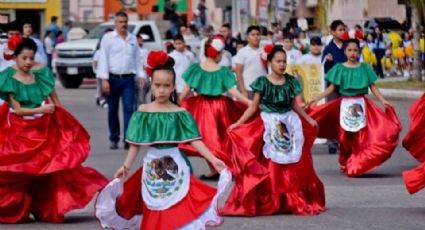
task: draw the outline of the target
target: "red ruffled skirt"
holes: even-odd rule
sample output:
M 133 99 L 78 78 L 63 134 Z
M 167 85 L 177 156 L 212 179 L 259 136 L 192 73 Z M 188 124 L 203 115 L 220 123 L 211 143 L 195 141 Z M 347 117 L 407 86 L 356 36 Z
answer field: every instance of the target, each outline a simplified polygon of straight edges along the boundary
M 389 158 L 396 147 L 398 143 L 398 139 L 401 129 L 401 125 L 393 107 L 387 107 L 384 112 L 380 109 L 369 99 L 365 96 L 366 114 L 367 123 L 366 127 L 357 132 L 347 132 L 339 125 L 340 115 L 340 110 L 342 97 L 320 106 L 309 108 L 307 111 L 310 116 L 317 121 L 320 127 L 318 137 L 330 139 L 338 139 L 340 147 L 339 161 L 341 168 L 349 176 L 359 176 L 371 170 L 380 165 Z
M 150 229 L 155 230 L 159 229 L 164 230 L 171 230 L 183 227 L 197 219 L 205 213 L 212 203 L 213 198 L 216 193 L 216 189 L 208 185 L 201 182 L 193 176 L 190 177 L 190 186 L 187 195 L 179 202 L 167 209 L 159 211 L 151 210 L 144 205 L 141 189 L 142 168 L 140 168 L 123 184 L 123 192 L 116 201 L 116 212 L 122 217 L 126 219 L 130 219 L 137 215 L 142 215 L 142 222 L 139 229 L 148 230 Z
M 244 216 L 267 215 L 271 215 L 279 213 L 286 213 L 302 215 L 315 215 L 325 210 L 325 199 L 324 186 L 316 174 L 313 165 L 311 153 L 311 148 L 316 137 L 317 133 L 317 129 L 309 125 L 305 120 L 301 119 L 303 128 L 304 139 L 304 143 L 300 160 L 296 163 L 288 164 L 278 164 L 264 157 L 262 151 L 264 143 L 263 139 L 264 125 L 262 119 L 258 115 L 246 124 L 241 125 L 230 132 L 231 145 L 232 151 L 232 161 L 235 165 L 234 176 L 234 180 L 235 184 L 225 205 L 220 212 L 225 215 L 239 215 Z
M 403 172 L 403 179 L 405 183 L 405 185 L 407 189 L 410 194 L 413 194 L 419 191 L 425 187 L 425 162 L 424 162 L 417 167 L 411 170 L 407 170 Z
M 403 177 L 407 190 L 412 194 L 417 192 L 425 187 L 425 121 L 425 94 L 423 94 L 421 98 L 414 102 L 409 111 L 411 121 L 409 130 L 407 134 L 403 140 L 403 145 L 411 154 L 417 160 L 423 164 L 411 170 L 405 171 L 403 173 Z
M 404 148 L 410 152 L 414 158 L 421 162 L 425 162 L 425 93 L 423 96 L 413 103 L 409 110 L 410 119 L 411 119 L 409 130 L 402 142 Z
M 227 128 L 238 120 L 246 110 L 247 106 L 226 96 L 210 97 L 199 95 L 184 100 L 181 106 L 190 112 L 194 118 L 198 126 L 203 141 L 210 151 L 219 159 L 223 160 L 232 172 L 231 156 L 230 158 L 231 153 L 228 148 L 228 139 Z M 188 143 L 186 144 L 180 144 L 179 148 L 189 156 L 200 156 L 198 152 Z
M 56 111 L 50 115 L 46 115 L 33 119 L 26 119 L 9 112 L 8 105 L 4 104 L 0 109 L 0 126 L 1 130 L 0 139 L 0 223 L 15 223 L 29 221 L 29 213 L 33 214 L 36 219 L 51 222 L 63 222 L 65 213 L 73 209 L 82 208 L 90 201 L 96 192 L 106 185 L 107 179 L 94 169 L 81 166 L 90 151 L 89 136 L 87 132 L 73 116 L 60 106 L 56 106 Z

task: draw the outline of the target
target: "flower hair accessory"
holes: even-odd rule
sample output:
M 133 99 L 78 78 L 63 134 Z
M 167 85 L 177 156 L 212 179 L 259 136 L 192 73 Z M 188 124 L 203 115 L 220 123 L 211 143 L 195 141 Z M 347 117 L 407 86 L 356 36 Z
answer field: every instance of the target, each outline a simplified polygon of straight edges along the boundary
M 268 54 L 270 54 L 274 46 L 272 45 L 274 44 L 266 44 L 261 51 L 261 57 L 260 57 L 263 64 L 266 65 L 267 63 L 267 58 Z
M 212 40 L 211 44 L 209 45 L 208 46 L 206 50 L 206 55 L 207 57 L 216 58 L 219 54 L 224 48 L 225 44 L 224 42 L 224 38 L 220 35 L 215 35 Z
M 359 40 L 359 41 L 363 39 L 363 35 L 362 31 L 356 29 L 352 29 L 347 33 L 349 34 L 349 38 L 353 38 Z
M 12 35 L 8 40 L 7 47 L 5 47 L 3 55 L 5 59 L 5 60 L 9 60 L 13 59 L 13 56 L 14 52 L 20 43 L 22 43 L 23 39 L 24 38 L 20 35 Z
M 162 51 L 150 51 L 148 55 L 146 61 L 146 65 L 145 70 L 148 76 L 152 76 L 153 72 L 155 69 L 166 64 L 169 58 L 168 54 L 166 52 Z

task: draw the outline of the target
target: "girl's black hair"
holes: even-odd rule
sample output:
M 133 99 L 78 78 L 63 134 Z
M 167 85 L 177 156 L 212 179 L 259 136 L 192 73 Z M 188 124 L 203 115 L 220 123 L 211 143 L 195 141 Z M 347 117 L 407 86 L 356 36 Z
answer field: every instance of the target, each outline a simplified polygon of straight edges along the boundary
M 273 47 L 271 51 L 267 56 L 267 61 L 270 62 L 274 57 L 277 53 L 281 52 L 285 54 L 286 57 L 286 52 L 284 50 L 282 45 L 277 45 L 273 46 Z
M 348 46 L 348 45 L 352 43 L 356 44 L 357 47 L 360 51 L 360 45 L 358 40 L 356 39 L 351 38 L 347 40 L 346 40 L 343 45 L 343 49 L 345 52 L 345 50 Z
M 15 50 L 13 55 L 16 56 L 17 56 L 25 49 L 29 50 L 33 50 L 34 51 L 34 55 L 37 51 L 37 46 L 35 42 L 32 39 L 28 38 L 23 38 L 22 42 L 17 46 Z
M 166 63 L 160 66 L 153 68 L 152 75 L 152 80 L 155 72 L 159 70 L 162 70 L 167 71 L 172 74 L 173 78 L 173 84 L 176 85 L 176 74 L 173 67 L 175 63 L 174 59 L 172 57 L 168 56 L 168 59 Z M 178 97 L 176 89 L 174 89 L 174 90 L 170 96 L 169 100 L 174 104 L 176 105 L 180 105 L 178 103 Z M 155 99 L 154 94 L 151 95 L 151 100 L 154 101 Z

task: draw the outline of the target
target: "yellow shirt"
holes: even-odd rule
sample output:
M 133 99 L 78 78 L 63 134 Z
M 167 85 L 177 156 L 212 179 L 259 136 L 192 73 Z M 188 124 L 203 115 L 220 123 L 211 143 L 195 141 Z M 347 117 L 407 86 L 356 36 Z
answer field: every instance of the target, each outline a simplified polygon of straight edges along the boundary
M 400 34 L 397 33 L 393 31 L 390 31 L 388 34 L 388 36 L 391 42 L 391 47 L 393 56 L 397 56 L 394 54 L 396 54 L 397 48 L 399 48 L 400 43 L 402 42 L 402 38 L 401 38 Z
M 383 66 L 387 69 L 391 69 L 393 66 L 393 61 L 391 57 L 385 57 L 385 55 L 381 60 L 382 67 Z
M 419 41 L 420 47 L 420 52 L 425 53 L 425 37 L 421 37 Z
M 363 62 L 367 63 L 371 65 L 376 65 L 377 63 L 375 52 L 374 54 L 367 45 L 365 45 L 362 50 Z

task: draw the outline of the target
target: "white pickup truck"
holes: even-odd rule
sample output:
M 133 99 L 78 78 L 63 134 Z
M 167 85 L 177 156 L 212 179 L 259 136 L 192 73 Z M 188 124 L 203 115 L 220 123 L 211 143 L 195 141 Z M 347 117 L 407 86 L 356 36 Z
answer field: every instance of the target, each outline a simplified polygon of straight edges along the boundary
M 100 38 L 108 28 L 114 28 L 114 22 L 105 22 L 95 28 L 83 39 L 66 42 L 57 45 L 55 49 L 55 56 L 53 60 L 53 65 L 54 71 L 59 78 L 60 81 L 65 88 L 77 88 L 82 84 L 83 78 L 96 78 L 92 68 L 93 56 Z M 144 47 L 149 50 L 156 50 L 163 49 L 163 43 L 157 26 L 154 21 L 129 21 L 128 26 L 129 32 L 135 35 L 142 32 L 144 35 Z

